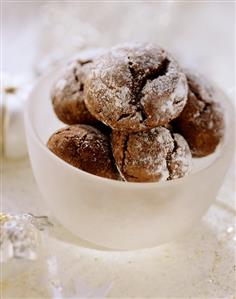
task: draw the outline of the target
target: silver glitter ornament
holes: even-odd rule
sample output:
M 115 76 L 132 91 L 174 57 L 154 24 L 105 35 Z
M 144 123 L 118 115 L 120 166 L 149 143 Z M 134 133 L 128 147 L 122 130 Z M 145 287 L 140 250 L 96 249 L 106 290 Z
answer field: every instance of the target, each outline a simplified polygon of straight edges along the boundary
M 37 217 L 31 214 L 13 215 L 0 213 L 0 262 L 2 270 L 1 281 L 16 274 L 20 271 L 21 272 L 26 269 L 30 265 L 32 261 L 42 258 L 42 246 L 41 231 L 48 227 L 52 225 L 48 220 L 46 216 Z

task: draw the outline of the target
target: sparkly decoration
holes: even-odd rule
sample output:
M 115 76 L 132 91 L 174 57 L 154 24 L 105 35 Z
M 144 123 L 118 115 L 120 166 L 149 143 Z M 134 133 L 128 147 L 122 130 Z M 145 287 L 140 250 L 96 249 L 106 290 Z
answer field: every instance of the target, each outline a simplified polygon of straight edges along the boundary
M 34 260 L 37 258 L 40 248 L 41 240 L 40 231 L 44 230 L 47 227 L 53 225 L 49 222 L 47 217 L 43 216 L 38 217 L 31 214 L 15 215 L 5 214 L 1 213 L 0 216 L 0 262 L 3 263 L 15 258 L 18 259 Z
M 53 225 L 49 220 L 47 216 L 33 216 L 35 215 L 28 213 L 30 214 L 23 214 L 22 217 L 24 220 L 29 222 L 30 223 L 39 230 L 42 231 L 49 227 L 52 227 Z

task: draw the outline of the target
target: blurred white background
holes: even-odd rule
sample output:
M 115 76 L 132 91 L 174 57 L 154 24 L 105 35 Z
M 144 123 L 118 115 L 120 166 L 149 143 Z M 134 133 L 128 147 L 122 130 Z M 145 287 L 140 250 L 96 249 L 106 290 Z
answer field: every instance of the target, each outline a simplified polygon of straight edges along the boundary
M 44 70 L 48 64 L 80 49 L 92 46 L 110 46 L 121 42 L 133 40 L 140 41 L 154 41 L 172 51 L 181 61 L 183 65 L 192 66 L 209 76 L 227 89 L 233 88 L 234 83 L 235 55 L 235 3 L 227 1 L 143 1 L 136 2 L 130 1 L 111 1 L 107 2 L 91 1 L 3 1 L 3 70 L 14 73 L 40 71 Z

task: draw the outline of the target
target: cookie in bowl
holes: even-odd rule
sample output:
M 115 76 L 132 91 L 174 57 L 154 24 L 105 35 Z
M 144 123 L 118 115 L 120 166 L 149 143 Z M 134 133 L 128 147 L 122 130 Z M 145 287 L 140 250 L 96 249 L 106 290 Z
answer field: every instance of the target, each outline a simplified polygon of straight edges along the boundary
M 195 73 L 187 72 L 187 78 L 189 87 L 187 104 L 185 106 L 179 117 L 174 120 L 173 125 L 176 130 L 182 134 L 189 144 L 193 157 L 203 157 L 213 153 L 223 137 L 224 123 L 223 111 L 219 101 L 220 100 L 217 91 L 205 78 L 205 77 Z
M 63 69 L 59 77 L 52 87 L 51 94 L 51 98 L 54 111 L 57 116 L 60 120 L 66 124 L 94 124 L 98 122 L 96 118 L 88 111 L 84 102 L 84 86 L 86 78 L 91 67 L 92 63 L 104 50 L 100 49 L 94 49 L 94 51 L 85 53 L 82 57 L 75 58 L 69 62 L 67 66 Z
M 111 149 L 110 143 L 108 137 L 101 132 L 97 129 L 91 126 L 85 125 L 72 125 L 61 129 L 54 133 L 49 139 L 47 145 L 52 152 L 63 160 L 75 167 L 95 175 L 107 178 L 114 179 L 119 179 L 119 175 L 114 162 Z
M 150 129 L 159 126 L 165 125 L 180 114 L 186 104 L 187 98 L 187 82 L 186 77 L 176 61 L 170 54 L 160 47 L 150 43 L 141 44 L 136 43 L 132 44 L 127 44 L 115 47 L 98 58 L 91 68 L 86 80 L 85 89 L 85 102 L 87 107 L 91 114 L 101 121 L 115 130 L 136 132 Z
M 98 160 L 91 165 L 94 175 L 87 173 L 88 169 L 84 167 L 84 171 L 65 163 L 53 155 L 46 145 L 49 136 L 62 125 L 56 118 L 52 108 L 49 94 L 53 83 L 58 75 L 58 70 L 54 69 L 39 80 L 38 84 L 34 88 L 25 108 L 25 125 L 29 152 L 36 180 L 44 198 L 51 211 L 62 225 L 76 236 L 92 244 L 116 250 L 130 250 L 154 247 L 177 239 L 191 230 L 195 226 L 214 200 L 223 181 L 226 171 L 231 164 L 234 152 L 232 144 L 235 121 L 233 104 L 222 91 L 221 104 L 224 108 L 225 129 L 222 145 L 216 153 L 205 158 L 193 159 L 193 167 L 191 171 L 191 154 L 185 142 L 185 147 L 175 134 L 175 128 L 172 122 L 155 128 L 149 128 L 139 132 L 125 131 L 118 132 L 113 129 L 113 151 L 116 155 L 116 163 L 126 181 L 102 178 L 96 175 L 98 169 L 102 167 Z M 159 146 L 161 152 L 159 161 L 163 161 L 158 169 L 158 160 L 152 167 L 153 155 Z M 115 165 L 110 147 L 108 157 L 113 165 L 109 171 L 109 176 L 116 177 L 113 170 Z M 88 150 L 83 153 L 85 165 L 91 159 Z M 128 135 L 129 139 L 126 144 L 120 136 Z M 143 133 L 143 137 L 139 139 L 130 135 Z M 144 135 L 154 129 L 153 137 Z M 146 161 L 141 168 L 137 159 Z M 72 154 L 78 159 L 78 152 L 73 149 Z M 69 147 L 65 146 L 64 157 Z M 80 144 L 81 134 L 77 139 Z M 111 142 L 107 135 L 108 145 Z M 185 164 L 186 156 L 190 157 Z M 149 170 L 143 171 L 144 166 Z M 97 153 L 93 145 L 95 156 Z M 185 175 L 179 179 L 173 179 Z M 138 166 L 140 170 L 138 174 Z
M 164 127 L 158 127 L 148 131 L 132 133 L 113 131 L 112 136 L 112 145 L 114 157 L 121 175 L 126 181 L 135 182 L 144 182 L 163 181 L 170 180 L 182 177 L 186 175 L 190 172 L 192 164 L 192 156 L 188 145 L 184 138 L 181 135 L 173 133 Z

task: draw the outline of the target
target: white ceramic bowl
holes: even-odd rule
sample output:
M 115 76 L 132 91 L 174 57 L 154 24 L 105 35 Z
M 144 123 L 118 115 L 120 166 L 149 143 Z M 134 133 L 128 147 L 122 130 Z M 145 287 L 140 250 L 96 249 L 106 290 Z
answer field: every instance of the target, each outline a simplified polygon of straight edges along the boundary
M 233 107 L 226 97 L 222 94 L 222 102 L 225 108 L 226 122 L 226 131 L 225 140 L 216 153 L 206 158 L 195 160 L 195 166 L 199 169 L 185 178 L 159 183 L 130 183 L 111 180 L 95 176 L 75 168 L 69 165 L 50 152 L 45 145 L 50 135 L 57 129 L 64 126 L 55 116 L 50 101 L 50 88 L 58 73 L 55 69 L 40 80 L 33 90 L 25 108 L 25 125 L 29 152 L 33 170 L 36 180 L 43 195 L 52 212 L 61 223 L 72 232 L 81 238 L 103 247 L 126 250 L 151 247 L 173 240 L 187 232 L 196 224 L 215 198 L 233 155 L 233 111 Z

